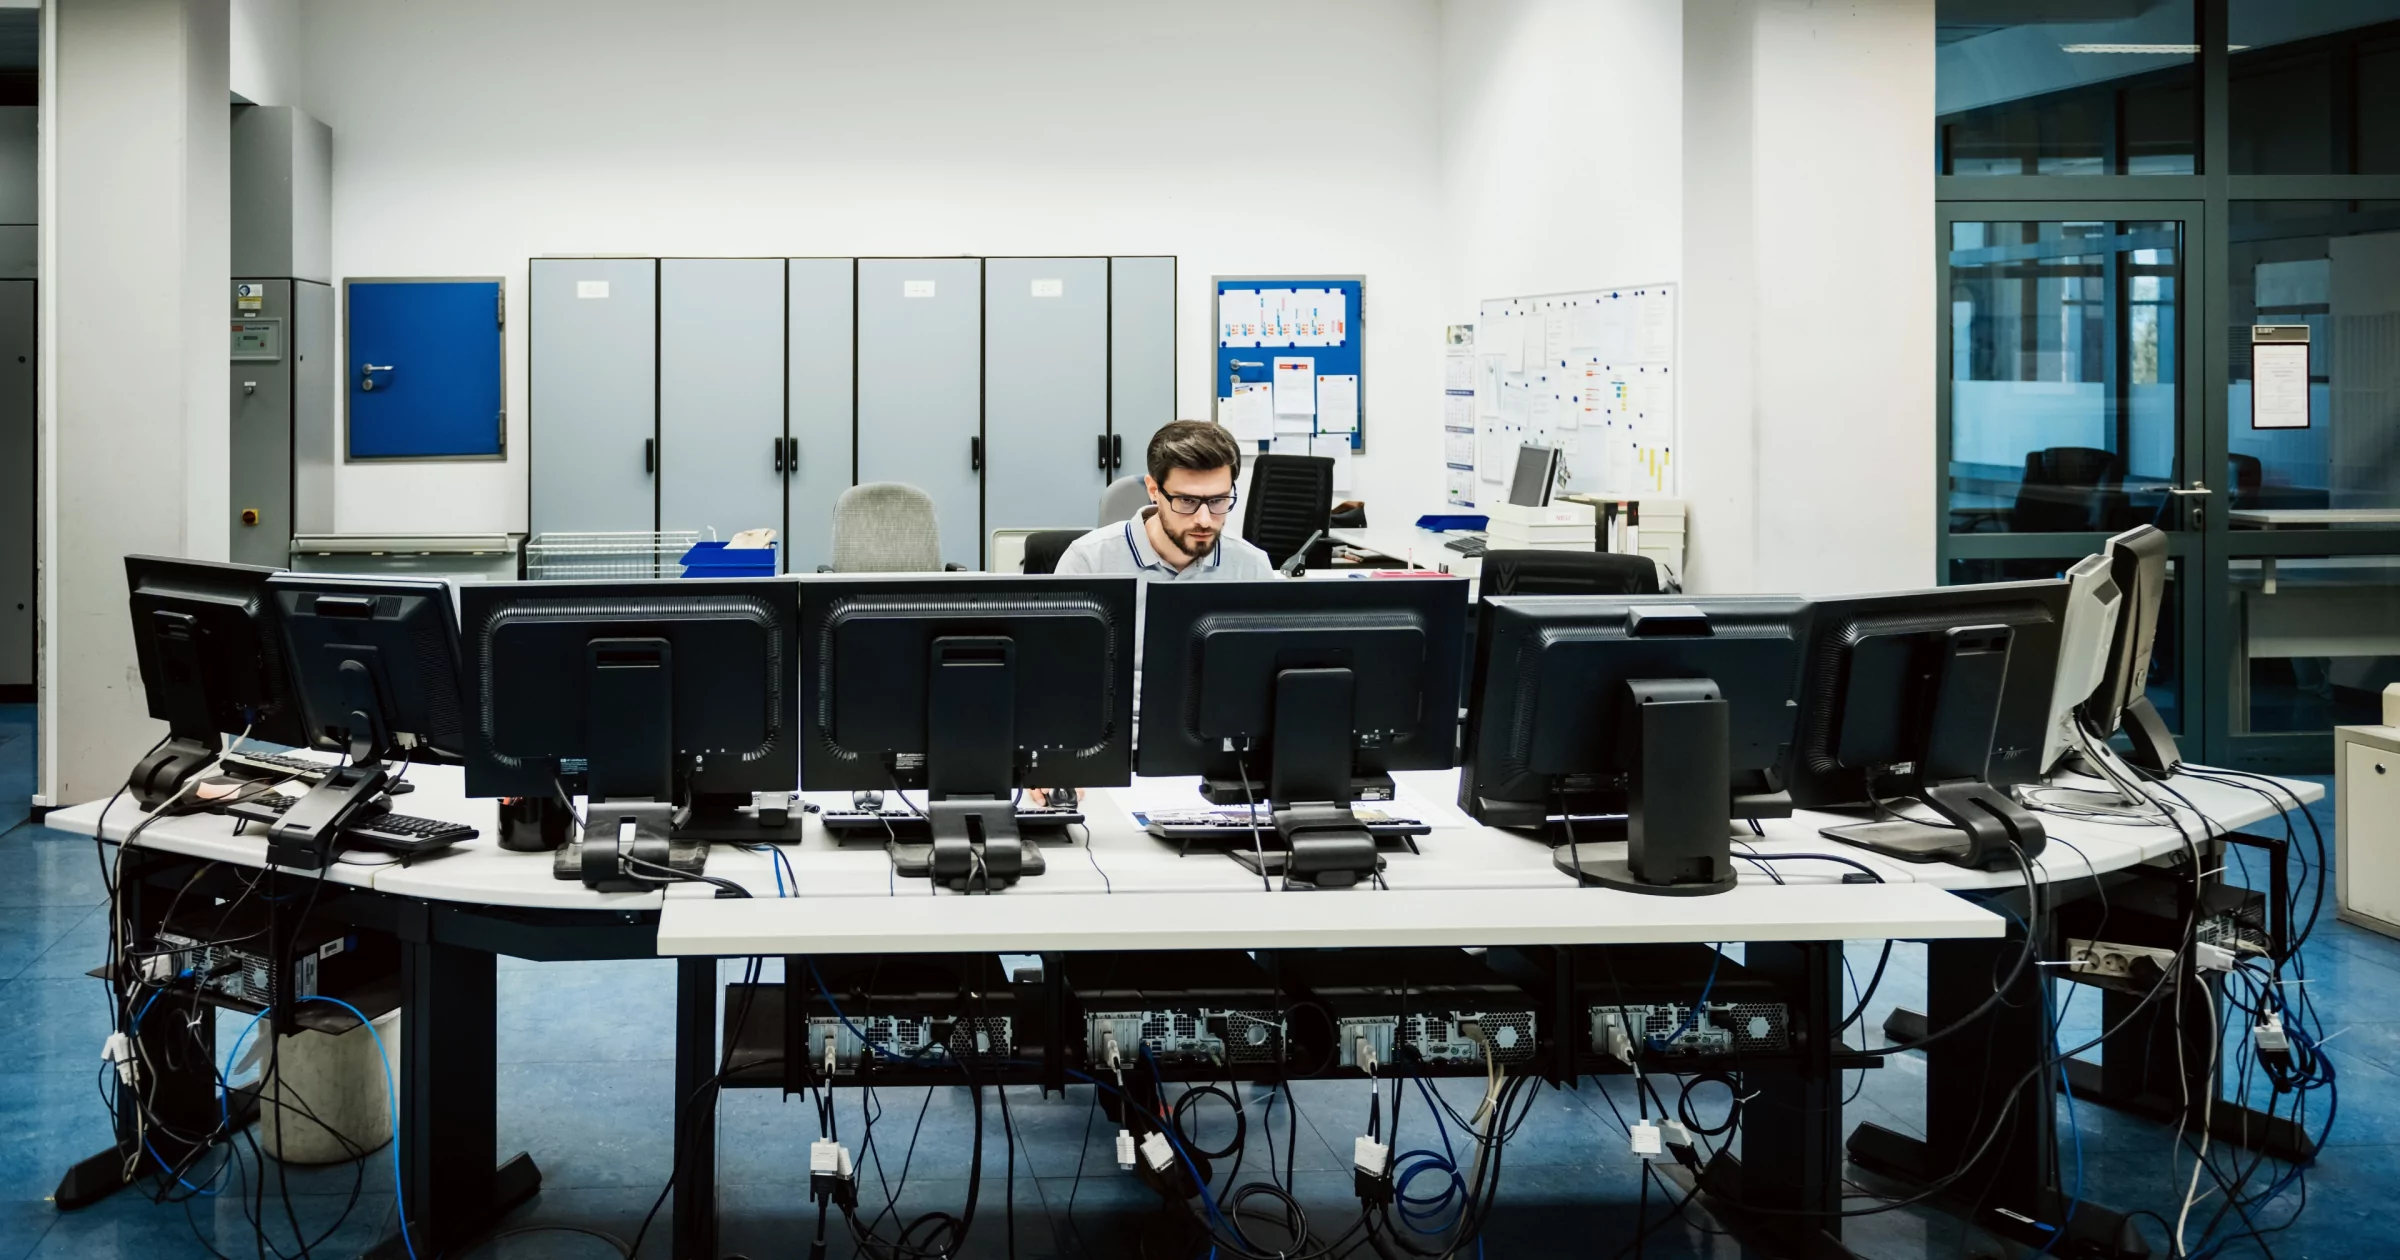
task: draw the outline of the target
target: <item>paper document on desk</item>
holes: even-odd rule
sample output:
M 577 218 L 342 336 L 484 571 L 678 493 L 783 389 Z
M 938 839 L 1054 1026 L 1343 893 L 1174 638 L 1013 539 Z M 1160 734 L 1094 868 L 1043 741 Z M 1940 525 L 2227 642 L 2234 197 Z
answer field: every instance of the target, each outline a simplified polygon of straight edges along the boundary
M 1316 380 L 1314 357 L 1277 357 L 1273 358 L 1273 393 L 1275 414 L 1279 416 L 1314 416 L 1316 409 L 1315 388 Z
M 1220 414 L 1223 424 L 1238 441 L 1248 442 L 1265 441 L 1272 437 L 1274 430 L 1270 387 L 1264 383 L 1235 385 L 1233 397 L 1220 400 Z

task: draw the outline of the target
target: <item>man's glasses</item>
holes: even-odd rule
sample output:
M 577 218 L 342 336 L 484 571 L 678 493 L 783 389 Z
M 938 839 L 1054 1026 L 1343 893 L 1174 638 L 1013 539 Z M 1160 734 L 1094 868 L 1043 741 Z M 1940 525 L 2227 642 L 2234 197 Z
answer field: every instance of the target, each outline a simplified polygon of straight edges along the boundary
M 1212 516 L 1224 517 L 1229 515 L 1238 501 L 1238 495 L 1230 494 L 1204 498 L 1170 494 L 1165 497 L 1167 506 L 1179 516 L 1192 516 L 1205 506 Z

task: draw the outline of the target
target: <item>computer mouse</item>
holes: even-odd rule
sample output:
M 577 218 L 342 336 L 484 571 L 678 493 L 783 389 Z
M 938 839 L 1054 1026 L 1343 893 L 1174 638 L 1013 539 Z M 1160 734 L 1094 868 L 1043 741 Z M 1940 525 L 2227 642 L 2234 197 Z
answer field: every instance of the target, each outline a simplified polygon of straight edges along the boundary
M 852 803 L 854 808 L 863 812 L 873 813 L 881 810 L 883 803 L 883 793 L 879 790 L 855 790 L 852 794 Z
M 1045 790 L 1043 796 L 1043 807 L 1054 809 L 1071 809 L 1077 806 L 1079 802 L 1077 791 L 1072 788 L 1062 788 L 1054 787 Z

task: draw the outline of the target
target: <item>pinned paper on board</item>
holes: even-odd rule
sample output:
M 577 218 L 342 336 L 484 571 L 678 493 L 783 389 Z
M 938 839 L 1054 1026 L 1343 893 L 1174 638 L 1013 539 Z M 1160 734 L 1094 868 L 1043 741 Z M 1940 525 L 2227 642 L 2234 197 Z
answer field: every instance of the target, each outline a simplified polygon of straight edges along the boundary
M 1356 374 L 1318 375 L 1316 379 L 1316 430 L 1321 433 L 1347 434 L 1356 432 L 1359 427 L 1359 383 Z
M 1346 494 L 1351 488 L 1350 478 L 1351 450 L 1346 435 L 1318 435 L 1310 440 L 1309 454 L 1333 460 L 1333 491 Z
M 1218 306 L 1221 344 L 1229 346 L 1255 346 L 1261 343 L 1261 303 L 1259 290 L 1227 290 L 1219 293 Z
M 1274 430 L 1270 387 L 1264 383 L 1236 384 L 1232 398 L 1220 399 L 1219 413 L 1223 424 L 1238 441 L 1251 442 L 1269 440 Z
M 1316 381 L 1314 357 L 1290 357 L 1278 356 L 1273 359 L 1273 389 L 1274 411 L 1278 417 L 1297 416 L 1314 416 L 1316 411 L 1315 390 Z
M 1639 316 L 1638 355 L 1641 362 L 1664 364 L 1672 359 L 1674 314 L 1671 294 L 1661 288 L 1643 290 L 1639 298 Z

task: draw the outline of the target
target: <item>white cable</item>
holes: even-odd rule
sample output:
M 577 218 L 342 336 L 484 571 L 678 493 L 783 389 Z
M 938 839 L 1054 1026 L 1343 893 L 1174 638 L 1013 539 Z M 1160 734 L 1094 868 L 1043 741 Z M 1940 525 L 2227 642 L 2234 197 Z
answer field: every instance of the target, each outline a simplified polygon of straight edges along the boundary
M 2202 1121 L 2202 1138 L 2183 1206 L 2178 1215 L 2175 1234 L 2175 1249 L 2178 1256 L 2185 1255 L 2184 1236 L 2187 1219 L 2196 1200 L 2199 1178 L 2207 1157 L 2214 1095 L 2218 1092 L 2215 1086 L 2215 1072 L 2221 1034 L 2218 1028 L 2213 996 L 2207 993 L 2203 982 L 2203 996 L 2210 999 L 2203 1003 L 2208 1013 L 2211 1038 L 2211 1047 L 2208 1072 L 2211 1084 L 2203 1096 Z M 2179 1065 L 2180 1070 L 2181 1037 L 2178 1037 Z

